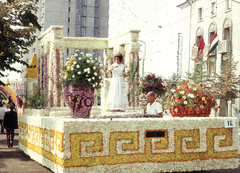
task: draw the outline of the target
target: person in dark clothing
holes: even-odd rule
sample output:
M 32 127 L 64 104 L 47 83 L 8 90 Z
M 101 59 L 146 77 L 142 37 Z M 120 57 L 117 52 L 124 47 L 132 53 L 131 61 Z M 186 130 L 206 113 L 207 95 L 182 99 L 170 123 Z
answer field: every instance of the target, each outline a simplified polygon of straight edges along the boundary
M 18 125 L 17 114 L 14 110 L 14 108 L 15 108 L 13 104 L 11 102 L 10 107 L 10 111 L 6 112 L 4 117 L 3 124 L 3 125 L 7 132 L 7 144 L 8 148 L 13 147 L 14 133 L 14 129 L 18 129 Z M 11 138 L 11 142 L 10 144 L 10 140 Z

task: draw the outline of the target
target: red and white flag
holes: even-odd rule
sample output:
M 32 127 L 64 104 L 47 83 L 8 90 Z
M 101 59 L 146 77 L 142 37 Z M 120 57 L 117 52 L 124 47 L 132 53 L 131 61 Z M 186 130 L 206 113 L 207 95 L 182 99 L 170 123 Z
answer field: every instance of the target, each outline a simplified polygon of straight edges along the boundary
M 219 39 L 217 33 L 215 33 L 213 38 L 210 44 L 208 52 L 206 57 L 210 56 L 208 55 L 210 54 L 215 50 L 218 45 Z
M 202 36 L 198 47 L 198 52 L 196 57 L 195 60 L 198 61 L 199 57 L 203 51 L 205 44 Z

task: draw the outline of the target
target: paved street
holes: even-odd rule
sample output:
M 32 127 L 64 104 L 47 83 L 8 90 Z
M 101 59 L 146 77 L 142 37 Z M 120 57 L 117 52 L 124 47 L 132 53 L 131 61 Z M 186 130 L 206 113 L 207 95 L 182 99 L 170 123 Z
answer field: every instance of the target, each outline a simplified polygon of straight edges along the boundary
M 6 134 L 0 134 L 0 173 L 47 173 L 51 173 L 51 171 L 31 159 L 19 149 L 18 142 L 18 131 L 16 131 L 15 137 L 14 144 L 13 148 L 7 148 L 6 141 Z M 240 130 L 239 132 L 239 165 L 238 169 L 230 170 L 221 170 L 201 171 L 195 171 L 191 173 L 240 173 Z

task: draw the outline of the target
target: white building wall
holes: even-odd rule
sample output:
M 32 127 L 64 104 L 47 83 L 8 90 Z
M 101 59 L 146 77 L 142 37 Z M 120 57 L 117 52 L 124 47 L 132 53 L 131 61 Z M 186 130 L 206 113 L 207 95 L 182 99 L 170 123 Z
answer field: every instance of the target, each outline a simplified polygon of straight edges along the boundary
M 110 0 L 109 19 L 109 36 L 111 37 L 121 33 L 126 32 L 131 29 L 141 29 L 139 41 L 141 45 L 140 56 L 140 60 L 144 55 L 144 51 L 145 45 L 142 41 L 146 42 L 146 58 L 144 68 L 144 72 L 152 72 L 165 77 L 171 76 L 173 72 L 177 73 L 177 58 L 178 38 L 178 34 L 180 22 L 180 9 L 176 7 L 181 1 L 179 0 L 160 1 L 152 0 L 134 0 L 130 1 L 118 0 Z M 140 68 L 142 70 L 142 61 L 140 61 Z M 141 76 L 142 72 L 140 69 L 140 74 Z M 162 28 L 157 27 L 162 25 Z

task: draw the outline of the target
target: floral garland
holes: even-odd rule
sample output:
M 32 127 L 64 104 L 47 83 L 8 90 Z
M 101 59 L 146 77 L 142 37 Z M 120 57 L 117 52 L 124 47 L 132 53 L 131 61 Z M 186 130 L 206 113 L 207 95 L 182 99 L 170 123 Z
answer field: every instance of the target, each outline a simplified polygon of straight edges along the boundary
M 63 82 L 66 86 L 71 85 L 73 86 L 77 84 L 77 83 L 81 83 L 82 86 L 87 86 L 93 89 L 96 89 L 100 87 L 100 83 L 102 82 L 103 78 L 103 73 L 104 71 L 102 69 L 103 65 L 101 62 L 101 58 L 95 59 L 91 58 L 93 54 L 89 54 L 83 55 L 83 53 L 78 54 L 78 50 L 75 55 L 69 60 L 64 68 L 65 73 L 65 77 L 63 80 Z
M 167 98 L 167 102 L 166 109 L 171 109 L 175 111 L 175 112 L 186 111 L 190 112 L 194 111 L 197 113 L 203 112 L 210 111 L 211 108 L 215 108 L 215 112 L 216 111 L 218 110 L 218 106 L 216 100 L 212 95 L 211 92 L 206 90 L 206 86 L 195 82 L 190 82 L 187 79 L 186 83 L 182 83 L 181 85 L 175 87 L 167 93 L 165 95 Z
M 155 74 L 151 73 L 149 73 L 144 77 L 140 79 L 140 83 L 138 87 L 137 88 L 137 92 L 140 94 L 146 95 L 148 92 L 152 91 L 159 97 L 165 94 L 167 90 L 161 78 L 160 77 L 156 77 Z

